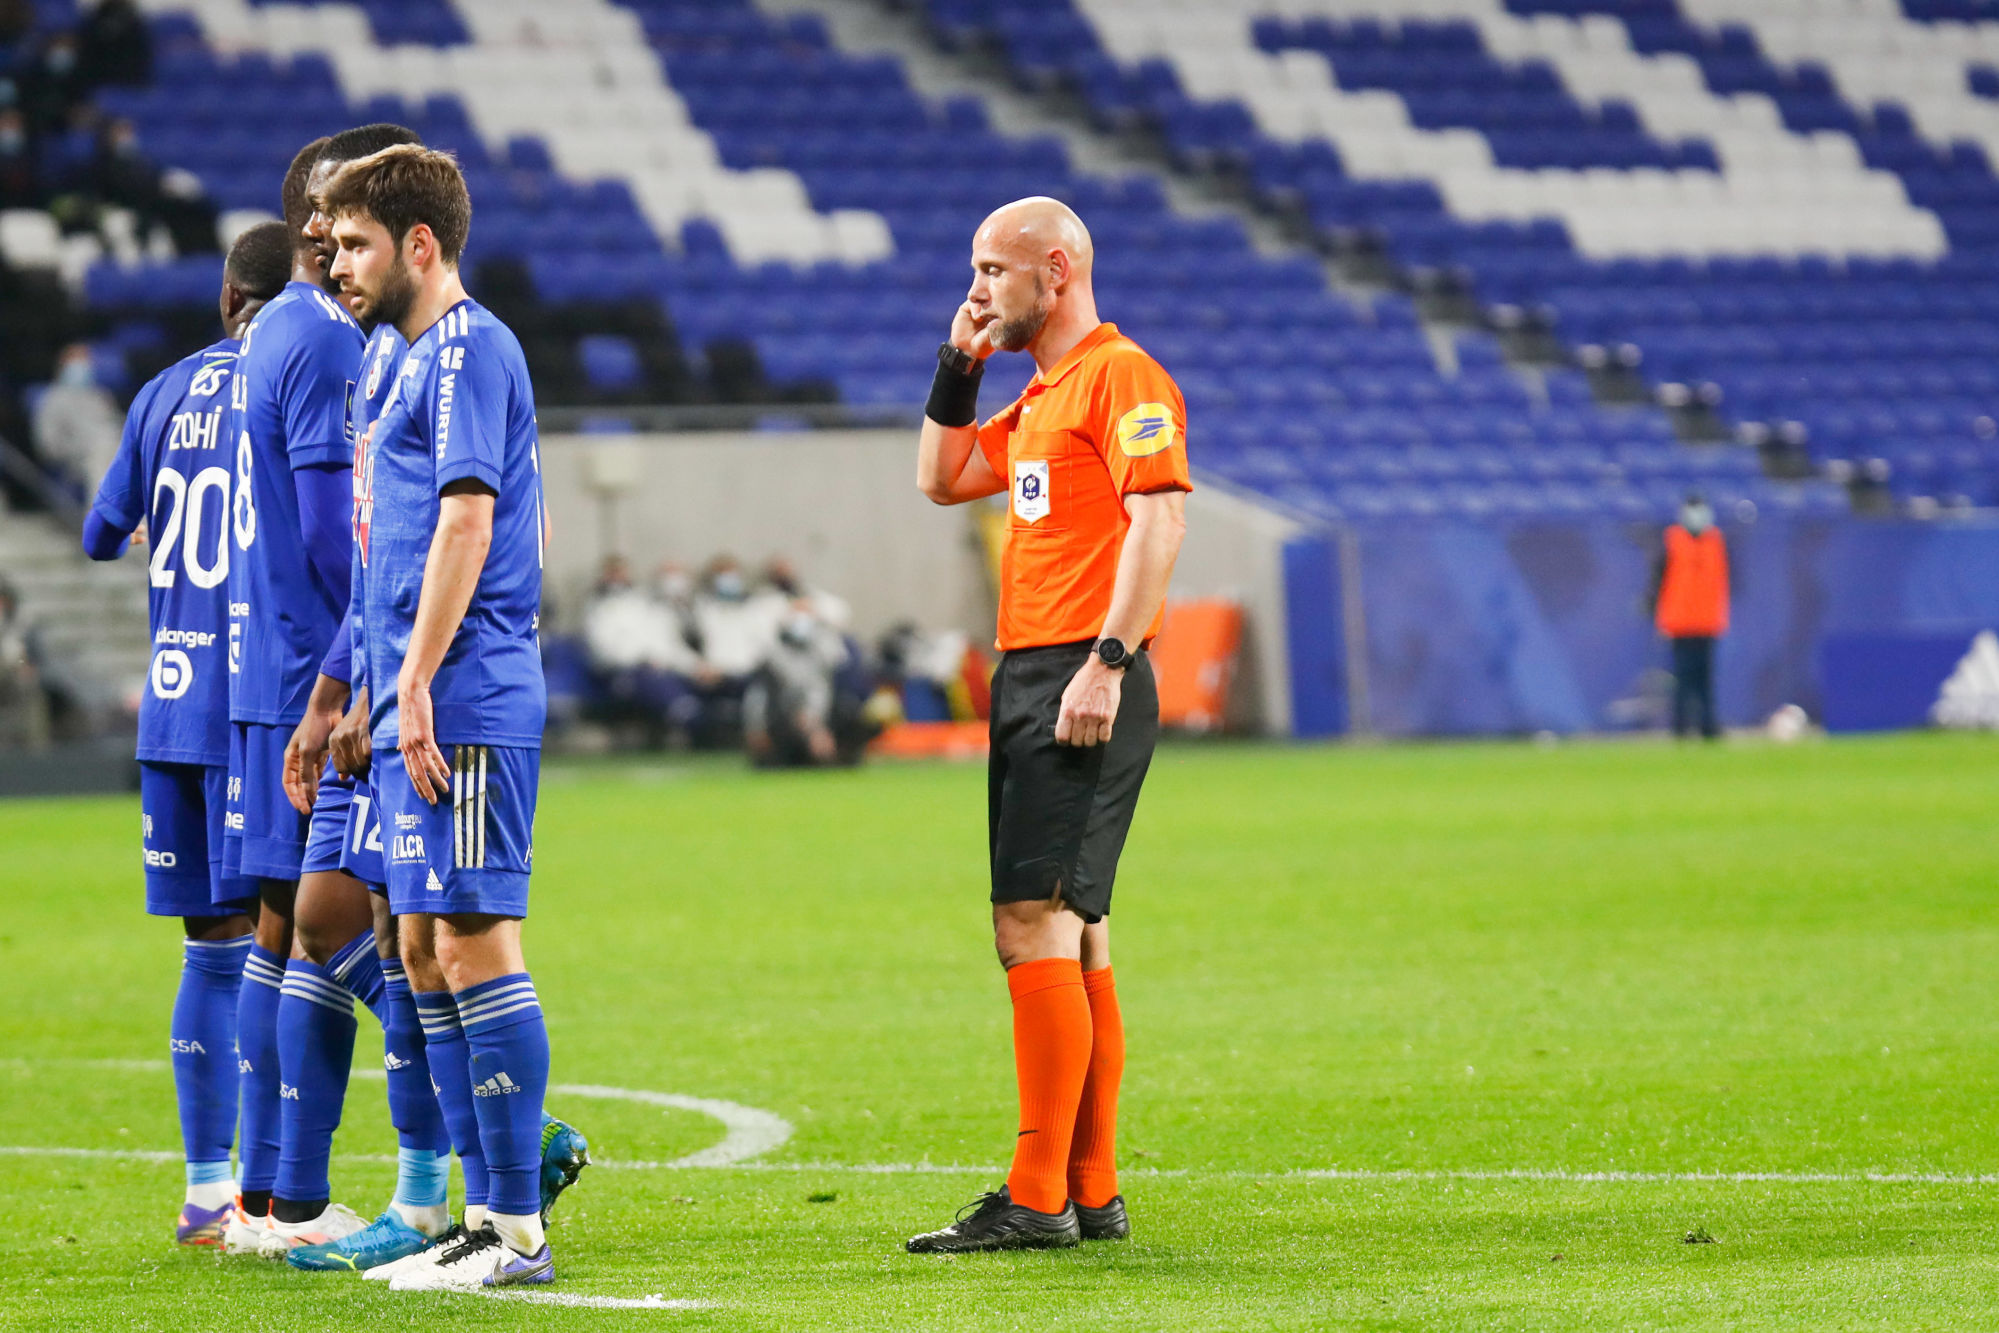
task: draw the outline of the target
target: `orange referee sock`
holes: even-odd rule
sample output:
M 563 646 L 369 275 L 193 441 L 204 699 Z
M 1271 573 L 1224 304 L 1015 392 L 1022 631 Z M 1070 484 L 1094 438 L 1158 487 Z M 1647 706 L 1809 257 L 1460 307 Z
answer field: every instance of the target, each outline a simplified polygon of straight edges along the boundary
M 1125 1037 L 1111 968 L 1083 973 L 1093 1035 L 1088 1071 L 1077 1114 L 1067 1168 L 1068 1195 L 1075 1203 L 1088 1207 L 1102 1207 L 1118 1194 L 1115 1149 L 1118 1092 L 1125 1061 Z
M 1006 973 L 1014 1011 L 1015 1056 L 1020 1105 L 1019 1135 L 1007 1183 L 1012 1200 L 1040 1212 L 1060 1213 L 1067 1198 L 1067 1169 L 1077 1110 L 1091 1061 L 1092 1033 L 1090 1004 L 1078 959 L 1049 958 L 1019 964 Z

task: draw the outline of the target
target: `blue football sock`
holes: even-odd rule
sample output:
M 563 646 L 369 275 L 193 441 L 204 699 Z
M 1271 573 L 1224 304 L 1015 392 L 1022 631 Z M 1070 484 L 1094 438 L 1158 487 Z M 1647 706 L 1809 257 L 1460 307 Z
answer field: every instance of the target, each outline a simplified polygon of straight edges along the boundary
M 465 1201 L 468 1206 L 487 1206 L 489 1198 L 489 1180 L 469 1071 L 470 1052 L 451 993 L 443 992 L 414 994 L 427 1046 L 427 1055 L 438 1104 L 460 1162 L 465 1182 Z
M 292 959 L 286 969 L 278 1020 L 282 1081 L 282 1147 L 274 1194 L 276 1200 L 304 1203 L 328 1198 L 331 1139 L 341 1119 L 357 1028 L 353 997 L 333 980 L 326 969 L 306 959 Z
M 398 1171 L 393 1203 L 407 1209 L 442 1207 L 446 1204 L 450 1161 L 449 1149 L 442 1155 L 427 1149 L 401 1148 L 398 1153 Z
M 542 1116 L 550 1059 L 546 1028 L 530 976 L 526 972 L 500 977 L 454 994 L 470 1053 L 470 1080 L 489 1179 L 489 1211 L 512 1216 L 539 1215 Z
M 452 1145 L 431 1081 L 427 1045 L 413 995 L 400 957 L 381 959 L 383 990 L 384 1063 L 387 1076 L 390 1119 L 397 1130 L 401 1152 L 443 1157 L 447 1168 Z M 396 1202 L 416 1203 L 404 1197 L 399 1184 Z
M 184 940 L 184 961 L 170 1027 L 170 1049 L 189 1185 L 219 1184 L 232 1178 L 231 1153 L 235 1141 L 238 1083 L 235 1049 L 239 987 L 252 940 L 249 935 L 225 941 Z
M 280 1063 L 278 1051 L 277 1025 L 281 987 L 285 970 L 284 960 L 253 942 L 245 961 L 238 1000 L 236 1044 L 239 1076 L 240 1184 L 245 1193 L 268 1193 L 273 1187 L 279 1163 L 281 1132 Z
M 386 1025 L 383 1007 L 386 981 L 372 929 L 361 934 L 337 951 L 324 967 L 328 976 L 355 997 Z

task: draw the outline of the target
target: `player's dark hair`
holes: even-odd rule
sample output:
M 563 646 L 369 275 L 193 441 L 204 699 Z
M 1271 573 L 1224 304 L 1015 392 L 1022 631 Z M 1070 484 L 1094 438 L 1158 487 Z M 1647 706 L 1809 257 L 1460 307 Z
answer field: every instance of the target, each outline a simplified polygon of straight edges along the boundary
M 442 260 L 448 267 L 457 265 L 468 237 L 472 208 L 464 178 L 452 154 L 413 145 L 397 145 L 344 164 L 326 184 L 320 204 L 328 216 L 365 215 L 382 224 L 398 246 L 416 224 L 427 225 L 436 238 Z
M 402 125 L 385 122 L 377 122 L 344 130 L 329 137 L 321 148 L 320 158 L 336 165 L 371 155 L 391 146 L 406 144 L 421 145 L 423 141 L 416 132 Z
M 300 149 L 286 171 L 281 189 L 281 212 L 294 246 L 305 245 L 302 233 L 314 210 L 306 190 L 313 166 L 330 139 L 322 135 Z
M 290 280 L 293 262 L 293 233 L 284 222 L 269 221 L 254 225 L 241 233 L 230 247 L 225 266 L 225 278 L 247 296 L 260 300 L 269 300 L 281 292 Z

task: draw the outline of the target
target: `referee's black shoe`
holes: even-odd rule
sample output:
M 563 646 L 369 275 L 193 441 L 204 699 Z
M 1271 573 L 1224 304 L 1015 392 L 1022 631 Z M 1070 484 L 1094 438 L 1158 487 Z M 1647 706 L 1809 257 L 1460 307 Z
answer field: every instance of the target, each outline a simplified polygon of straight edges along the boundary
M 1132 1230 L 1121 1193 L 1100 1207 L 1088 1207 L 1078 1204 L 1072 1204 L 1077 1217 L 1081 1240 L 1118 1240 L 1127 1238 Z
M 1043 1213 L 1013 1202 L 1006 1187 L 984 1194 L 961 1210 L 953 1223 L 940 1230 L 912 1237 L 905 1244 L 910 1253 L 962 1253 L 1011 1250 L 1071 1248 L 1081 1240 L 1076 1209 L 1066 1201 L 1060 1214 Z

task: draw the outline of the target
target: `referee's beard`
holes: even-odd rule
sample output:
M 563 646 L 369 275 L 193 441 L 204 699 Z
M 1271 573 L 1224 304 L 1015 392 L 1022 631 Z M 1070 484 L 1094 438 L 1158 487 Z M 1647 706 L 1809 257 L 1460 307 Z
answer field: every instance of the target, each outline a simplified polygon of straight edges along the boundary
M 1014 352 L 1025 350 L 1039 334 L 1052 312 L 1052 304 L 1038 272 L 1035 276 L 1035 298 L 1032 307 L 1025 313 L 1010 319 L 1002 319 L 993 325 L 990 340 L 994 350 Z

